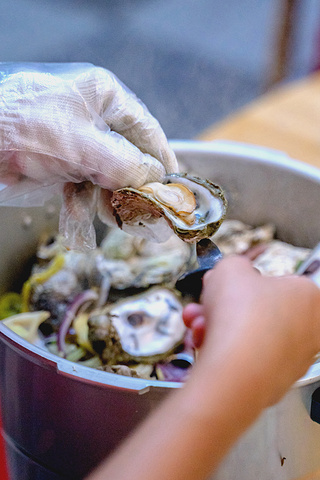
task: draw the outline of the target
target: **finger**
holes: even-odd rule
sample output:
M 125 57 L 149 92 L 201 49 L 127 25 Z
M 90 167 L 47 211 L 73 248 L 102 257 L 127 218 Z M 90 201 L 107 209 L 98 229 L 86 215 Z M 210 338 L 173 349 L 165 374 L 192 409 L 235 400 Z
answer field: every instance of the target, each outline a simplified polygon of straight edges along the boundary
M 204 316 L 200 316 L 196 317 L 192 323 L 192 329 L 194 346 L 197 348 L 201 347 L 203 343 L 205 335 L 205 326 L 206 324 Z
M 219 281 L 220 275 L 232 275 L 233 277 L 237 277 L 245 275 L 257 275 L 258 271 L 254 268 L 248 258 L 244 256 L 240 255 L 231 255 L 223 259 L 219 262 L 215 268 L 210 270 L 204 275 L 203 280 L 203 287 L 205 288 L 215 282 Z
M 231 297 L 235 295 L 239 288 L 244 288 L 245 285 L 254 283 L 256 282 L 256 278 L 261 276 L 252 266 L 250 261 L 246 257 L 234 255 L 223 259 L 216 267 L 205 274 L 203 278 L 203 287 L 200 299 L 201 302 L 205 307 L 207 313 L 213 308 L 214 308 L 221 295 Z
M 83 174 L 85 178 L 102 187 L 112 191 L 125 186 L 130 186 L 137 188 L 148 182 L 161 181 L 165 174 L 165 170 L 162 164 L 156 159 L 148 154 L 142 153 L 138 148 L 116 132 L 104 131 L 92 127 L 92 129 L 86 128 L 82 135 L 80 130 L 78 138 L 82 148 L 77 147 L 80 152 L 80 159 L 78 156 L 78 164 L 74 167 L 79 170 L 79 163 L 82 163 Z
M 195 303 L 189 303 L 183 310 L 183 314 L 182 314 L 185 325 L 190 328 L 194 319 L 203 314 L 203 306 Z
M 96 211 L 96 199 L 97 193 L 96 188 L 89 181 L 76 184 L 72 183 L 65 183 L 63 191 L 63 203 L 60 214 L 59 230 L 64 238 L 64 244 L 67 248 L 80 251 L 95 248 L 96 244 L 96 235 L 93 223 Z
M 2 87 L 0 102 L 4 103 L 2 111 L 10 111 L 10 115 L 2 115 L 0 120 L 2 133 L 0 137 L 0 148 L 5 151 L 19 151 L 17 166 L 21 174 L 43 183 L 72 182 L 81 182 L 87 179 L 105 188 L 113 189 L 129 185 L 136 187 L 151 181 L 161 181 L 166 172 L 164 165 L 154 157 L 144 151 L 120 134 L 111 131 L 97 112 L 99 98 L 102 108 L 106 98 L 102 95 L 98 95 L 99 85 L 94 88 L 94 81 L 87 72 L 96 71 L 94 67 L 85 69 L 85 73 L 78 75 L 84 80 L 88 80 L 86 95 L 80 90 L 76 91 L 76 82 L 67 81 L 54 75 L 31 71 L 18 73 L 10 78 Z M 111 102 L 114 108 L 117 100 L 111 88 Z M 19 100 L 23 93 L 23 102 Z
M 140 99 L 123 84 L 113 73 L 102 68 L 92 67 L 92 69 L 87 71 L 82 75 L 77 78 L 76 83 L 78 88 L 85 97 L 93 97 L 92 92 L 94 87 L 95 107 L 96 111 L 111 130 L 117 132 L 138 148 L 142 153 L 146 153 L 156 158 L 164 167 L 167 173 L 178 172 L 178 167 L 176 157 L 169 145 L 165 135 L 159 123 L 151 114 L 147 108 Z

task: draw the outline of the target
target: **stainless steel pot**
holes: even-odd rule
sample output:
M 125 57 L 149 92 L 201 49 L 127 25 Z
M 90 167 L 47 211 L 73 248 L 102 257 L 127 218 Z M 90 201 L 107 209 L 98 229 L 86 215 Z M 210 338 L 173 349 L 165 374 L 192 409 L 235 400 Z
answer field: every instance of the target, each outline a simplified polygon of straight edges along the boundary
M 102 459 L 173 389 L 180 388 L 180 384 L 129 378 L 90 369 L 57 357 L 29 344 L 0 324 L 0 384 L 4 431 L 11 476 L 14 480 L 81 478 Z M 284 153 L 233 143 L 218 142 L 210 143 L 179 141 L 172 144 L 181 162 L 197 174 L 211 179 L 224 186 L 229 200 L 229 217 L 241 219 L 250 224 L 273 222 L 277 225 L 277 237 L 300 246 L 314 247 L 320 239 L 320 171 L 289 159 Z M 296 384 L 279 404 L 267 410 L 234 447 L 212 479 L 217 480 L 271 480 L 291 480 L 320 468 L 320 426 L 309 418 L 312 393 L 320 386 L 320 364 L 315 364 Z M 1 253 L 0 260 L 0 291 L 10 288 L 18 281 L 22 281 L 22 271 L 35 248 L 37 238 L 43 229 L 56 227 L 58 208 L 52 204 L 42 209 L 24 209 L 4 207 L 0 210 L 1 225 L 0 236 Z

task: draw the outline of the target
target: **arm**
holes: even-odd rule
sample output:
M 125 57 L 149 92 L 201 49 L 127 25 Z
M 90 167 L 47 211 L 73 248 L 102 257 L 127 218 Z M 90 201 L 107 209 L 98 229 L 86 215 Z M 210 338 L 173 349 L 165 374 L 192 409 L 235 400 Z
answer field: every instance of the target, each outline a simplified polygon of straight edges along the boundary
M 193 328 L 196 342 L 202 345 L 198 361 L 186 386 L 171 395 L 119 449 L 88 480 L 116 479 L 188 480 L 203 479 L 216 468 L 224 455 L 236 440 L 260 414 L 262 410 L 280 399 L 294 381 L 302 375 L 311 363 L 320 346 L 320 292 L 308 279 L 295 277 L 278 279 L 263 278 L 243 258 L 231 258 L 224 261 L 206 276 L 201 306 L 191 305 L 185 311 L 185 321 Z

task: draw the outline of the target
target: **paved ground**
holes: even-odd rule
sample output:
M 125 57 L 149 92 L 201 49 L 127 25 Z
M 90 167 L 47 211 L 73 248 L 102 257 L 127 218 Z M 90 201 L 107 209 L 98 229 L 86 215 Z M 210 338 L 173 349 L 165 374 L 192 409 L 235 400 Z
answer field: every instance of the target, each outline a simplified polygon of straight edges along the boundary
M 272 50 L 280 0 L 10 0 L 0 0 L 0 61 L 87 61 L 110 68 L 139 95 L 161 122 L 169 138 L 191 138 L 212 123 L 220 119 L 260 94 L 263 89 L 272 56 Z M 316 23 L 320 21 L 318 0 L 304 0 L 299 12 L 299 24 L 294 59 L 291 69 L 291 77 L 301 76 L 310 69 L 312 39 Z

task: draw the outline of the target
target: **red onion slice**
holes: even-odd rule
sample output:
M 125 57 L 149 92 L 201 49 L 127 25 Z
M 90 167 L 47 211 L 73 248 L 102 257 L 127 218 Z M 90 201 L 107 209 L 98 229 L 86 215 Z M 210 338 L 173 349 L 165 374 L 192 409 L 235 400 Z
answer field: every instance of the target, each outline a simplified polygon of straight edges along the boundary
M 161 375 L 164 381 L 180 382 L 184 382 L 188 377 L 190 373 L 191 368 L 194 363 L 194 355 L 188 351 L 184 351 L 179 353 L 174 354 L 170 357 L 164 362 L 159 362 L 156 366 L 156 370 L 159 374 L 161 371 Z
M 98 294 L 93 290 L 89 289 L 84 291 L 77 295 L 67 309 L 65 315 L 58 332 L 57 345 L 58 343 L 58 350 L 64 354 L 66 350 L 66 346 L 65 339 L 68 331 L 79 309 L 82 306 L 86 303 L 96 301 L 98 300 Z
M 156 369 L 157 371 L 161 370 L 161 376 L 163 377 L 163 381 L 176 382 L 185 382 L 187 379 L 190 373 L 190 369 L 188 368 L 181 368 L 171 363 L 164 363 L 162 364 L 158 363 Z

